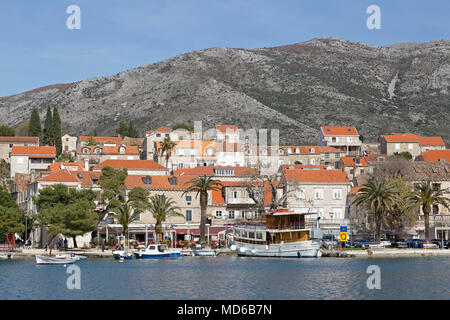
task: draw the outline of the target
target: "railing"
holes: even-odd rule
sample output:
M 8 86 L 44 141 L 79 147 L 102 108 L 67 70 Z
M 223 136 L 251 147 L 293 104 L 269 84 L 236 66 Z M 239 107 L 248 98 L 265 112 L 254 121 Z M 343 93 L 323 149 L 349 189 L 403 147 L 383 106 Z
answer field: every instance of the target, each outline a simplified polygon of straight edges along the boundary
M 430 215 L 429 218 L 430 225 L 432 225 L 436 223 L 439 223 L 450 224 L 450 215 L 437 214 L 435 215 Z M 419 215 L 418 224 L 424 224 L 425 222 L 425 216 L 423 215 Z
M 250 198 L 230 198 L 226 201 L 230 204 L 254 204 L 254 201 Z

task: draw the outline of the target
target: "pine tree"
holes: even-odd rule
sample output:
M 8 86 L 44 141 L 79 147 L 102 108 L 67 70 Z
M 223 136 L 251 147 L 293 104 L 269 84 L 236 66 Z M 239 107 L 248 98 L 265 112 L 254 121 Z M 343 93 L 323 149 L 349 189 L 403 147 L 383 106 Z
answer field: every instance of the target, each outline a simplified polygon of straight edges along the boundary
M 53 125 L 54 133 L 53 131 L 54 139 L 54 144 L 56 147 L 56 155 L 59 156 L 62 152 L 62 142 L 61 123 L 60 116 L 58 110 L 55 105 L 53 112 Z
M 52 114 L 50 106 L 49 106 L 47 110 L 46 118 L 45 120 L 43 133 L 43 137 L 42 141 L 43 145 L 54 145 L 54 130 Z
M 36 108 L 33 108 L 30 119 L 28 131 L 28 136 L 36 136 L 41 138 L 42 131 L 39 114 Z

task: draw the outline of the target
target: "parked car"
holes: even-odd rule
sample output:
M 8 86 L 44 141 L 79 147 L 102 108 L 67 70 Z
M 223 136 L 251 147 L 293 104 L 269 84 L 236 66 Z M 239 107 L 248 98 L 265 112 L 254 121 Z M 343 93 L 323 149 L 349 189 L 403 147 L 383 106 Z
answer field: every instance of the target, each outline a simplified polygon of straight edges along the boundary
M 422 244 L 422 248 L 432 249 L 436 249 L 440 247 L 436 244 L 431 242 L 425 242 Z
M 442 242 L 443 244 L 443 248 L 449 249 L 449 240 L 436 239 L 432 239 L 431 242 L 431 243 L 436 244 L 440 249 L 442 246 Z
M 391 241 L 388 239 L 384 238 L 382 239 L 381 240 L 381 245 L 385 247 L 391 247 Z
M 405 239 L 391 239 L 391 247 L 396 248 L 407 248 L 408 246 L 408 245 Z
M 361 239 L 359 240 L 355 240 L 354 243 L 354 247 L 359 248 L 364 248 L 370 245 L 376 244 L 377 243 L 373 240 L 365 239 Z
M 424 239 L 409 239 L 408 238 L 407 243 L 408 248 L 423 248 L 423 243 L 426 242 Z
M 322 246 L 323 246 L 327 249 L 337 248 L 339 244 L 335 236 L 331 234 L 324 234 L 322 240 Z

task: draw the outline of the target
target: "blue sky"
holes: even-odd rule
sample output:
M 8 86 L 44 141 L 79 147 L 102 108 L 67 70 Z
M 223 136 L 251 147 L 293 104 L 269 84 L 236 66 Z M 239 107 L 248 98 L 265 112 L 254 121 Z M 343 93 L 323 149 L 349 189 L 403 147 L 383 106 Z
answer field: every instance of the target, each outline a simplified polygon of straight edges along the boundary
M 260 48 L 302 42 L 318 37 L 333 37 L 377 46 L 410 41 L 430 41 L 449 37 L 450 24 L 448 20 L 450 13 L 450 0 L 423 1 L 419 0 L 158 0 L 36 0 L 30 1 L 2 0 L 0 4 L 0 97 L 52 84 L 72 82 L 94 77 L 109 75 L 172 57 L 185 52 L 219 46 L 238 48 Z M 366 27 L 367 7 L 374 4 L 381 8 L 381 30 L 370 30 Z M 70 30 L 66 27 L 67 7 L 73 4 L 81 8 L 81 30 Z

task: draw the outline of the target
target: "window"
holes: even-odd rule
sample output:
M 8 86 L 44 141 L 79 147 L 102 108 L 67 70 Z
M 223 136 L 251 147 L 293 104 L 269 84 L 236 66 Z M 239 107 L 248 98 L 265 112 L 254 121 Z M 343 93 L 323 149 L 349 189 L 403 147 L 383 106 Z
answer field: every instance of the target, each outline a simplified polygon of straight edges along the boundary
M 44 158 L 43 161 L 43 163 L 53 163 L 53 159 L 48 158 Z
M 314 198 L 317 200 L 323 199 L 323 195 L 324 191 L 323 189 L 314 189 Z
M 291 154 L 292 152 L 291 148 L 288 148 L 288 154 Z
M 411 150 L 413 149 L 413 144 L 409 143 L 411 144 L 408 144 L 408 149 Z
M 89 154 L 90 152 L 89 148 L 84 148 L 83 151 L 84 154 Z
M 304 199 L 305 197 L 305 190 L 303 189 L 299 189 L 301 190 L 297 190 L 296 193 L 296 197 L 299 199 Z
M 31 163 L 41 163 L 41 159 L 35 158 L 31 158 L 30 161 L 31 159 Z
M 215 217 L 217 218 L 221 218 L 222 216 L 222 211 L 220 210 L 216 210 L 215 213 Z
M 335 153 L 335 158 L 340 158 L 340 154 L 339 153 Z
M 334 219 L 343 219 L 342 208 L 333 208 L 332 210 L 333 216 L 332 214 L 333 218 Z
M 315 153 L 315 148 L 311 148 L 310 151 L 310 153 Z
M 142 182 L 143 180 L 144 185 L 151 185 L 152 183 L 152 178 L 149 176 L 145 176 L 147 177 L 142 178 Z
M 315 159 L 310 159 L 310 163 L 311 165 L 315 165 Z
M 232 197 L 235 198 L 233 199 L 240 198 L 240 191 L 233 191 L 232 193 Z
M 340 200 L 342 196 L 341 195 L 341 189 L 333 189 L 333 199 L 338 200 L 339 198 Z
M 64 149 L 66 151 L 68 151 L 68 146 L 65 146 Z
M 395 150 L 400 150 L 400 145 L 401 144 L 397 143 L 395 145 Z
M 13 146 L 13 144 L 9 144 L 9 148 L 12 148 Z
M 101 152 L 101 148 L 95 148 L 95 151 L 93 151 L 97 154 L 100 154 Z
M 187 202 L 191 202 L 192 200 L 192 196 L 186 196 L 186 200 Z
M 186 222 L 188 222 L 192 221 L 192 210 L 186 210 L 185 216 L 186 218 Z
M 330 158 L 330 154 L 329 153 L 325 153 L 325 157 L 326 159 Z
M 228 211 L 228 216 L 230 219 L 234 219 L 234 211 Z
M 158 133 L 157 132 L 156 137 L 161 137 L 161 135 L 162 134 Z
M 352 142 L 353 138 L 352 137 L 348 137 L 347 140 L 347 142 Z
M 120 147 L 119 150 L 120 153 L 125 153 L 125 147 Z

